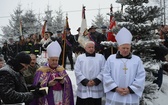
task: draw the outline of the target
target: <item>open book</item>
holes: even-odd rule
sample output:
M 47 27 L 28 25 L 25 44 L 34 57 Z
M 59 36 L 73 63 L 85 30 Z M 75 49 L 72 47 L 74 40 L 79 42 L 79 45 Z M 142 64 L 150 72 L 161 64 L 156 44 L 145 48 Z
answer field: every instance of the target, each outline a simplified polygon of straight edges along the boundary
M 55 77 L 54 81 L 62 81 L 60 80 L 64 79 L 64 77 L 65 77 L 69 74 L 65 74 L 67 75 L 64 75 L 60 77 Z
M 48 87 L 42 87 L 38 89 L 41 90 L 45 90 L 46 94 L 48 94 Z M 34 90 L 29 90 L 32 91 L 36 91 Z

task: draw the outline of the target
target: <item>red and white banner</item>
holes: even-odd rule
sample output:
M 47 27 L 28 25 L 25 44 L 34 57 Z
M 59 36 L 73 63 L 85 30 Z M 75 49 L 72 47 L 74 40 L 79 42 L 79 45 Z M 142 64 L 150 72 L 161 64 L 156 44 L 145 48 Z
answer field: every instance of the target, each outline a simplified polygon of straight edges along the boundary
M 110 11 L 110 24 L 108 29 L 109 29 L 107 40 L 109 41 L 116 42 L 115 36 L 114 35 L 112 31 L 112 29 L 116 26 L 116 22 L 113 15 L 113 6 L 111 4 Z

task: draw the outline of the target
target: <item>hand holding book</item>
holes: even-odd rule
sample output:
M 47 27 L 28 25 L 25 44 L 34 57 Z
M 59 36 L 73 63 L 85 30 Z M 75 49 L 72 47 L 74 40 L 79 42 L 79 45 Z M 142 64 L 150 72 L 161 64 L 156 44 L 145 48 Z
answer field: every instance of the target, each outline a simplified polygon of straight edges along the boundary
M 52 80 L 50 80 L 47 84 L 47 86 L 51 87 L 49 86 L 53 86 L 58 82 L 60 82 L 62 85 L 64 83 L 64 79 L 68 74 L 65 75 L 60 77 L 56 77 Z
M 36 98 L 42 97 L 48 94 L 48 87 L 43 87 L 33 90 L 30 91 L 34 94 L 35 99 Z
M 64 79 L 68 74 L 65 75 L 60 77 L 55 77 L 54 81 L 58 81 L 58 82 Z

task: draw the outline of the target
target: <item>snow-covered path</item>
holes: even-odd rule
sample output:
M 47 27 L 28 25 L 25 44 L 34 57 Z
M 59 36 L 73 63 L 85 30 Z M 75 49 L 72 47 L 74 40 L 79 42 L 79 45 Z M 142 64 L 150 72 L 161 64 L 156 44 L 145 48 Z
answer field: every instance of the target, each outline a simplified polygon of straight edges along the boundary
M 163 83 L 160 90 L 159 91 L 157 95 L 158 98 L 153 101 L 154 105 L 168 105 L 168 76 L 166 75 L 164 75 L 163 78 Z

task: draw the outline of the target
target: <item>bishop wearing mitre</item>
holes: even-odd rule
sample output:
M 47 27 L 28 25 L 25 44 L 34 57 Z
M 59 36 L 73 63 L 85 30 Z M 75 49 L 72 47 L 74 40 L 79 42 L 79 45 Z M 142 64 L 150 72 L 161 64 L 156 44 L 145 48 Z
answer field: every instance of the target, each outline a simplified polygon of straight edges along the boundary
M 106 101 L 105 105 L 139 105 L 140 98 L 142 95 L 144 89 L 145 83 L 145 72 L 143 64 L 141 59 L 137 56 L 132 54 L 131 51 L 131 47 L 132 35 L 130 31 L 124 27 L 116 34 L 118 35 L 115 36 L 118 46 L 118 52 L 109 56 L 105 64 L 104 72 L 103 77 L 103 81 L 104 91 L 106 94 Z

